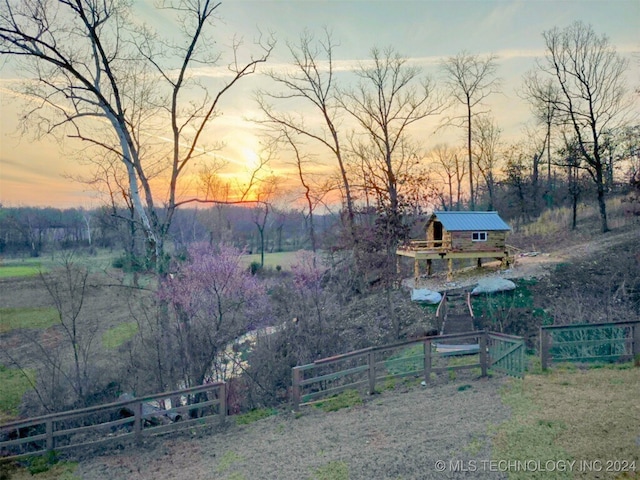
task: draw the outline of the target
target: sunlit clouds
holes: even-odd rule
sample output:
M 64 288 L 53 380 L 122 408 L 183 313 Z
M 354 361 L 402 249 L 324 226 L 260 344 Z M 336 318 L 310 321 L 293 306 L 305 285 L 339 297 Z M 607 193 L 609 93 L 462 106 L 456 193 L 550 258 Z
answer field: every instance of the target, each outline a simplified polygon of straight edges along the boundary
M 545 54 L 542 32 L 555 26 L 562 27 L 576 20 L 592 24 L 595 30 L 609 36 L 617 51 L 630 59 L 628 77 L 631 89 L 640 87 L 640 44 L 639 31 L 640 3 L 634 0 L 539 2 L 519 0 L 511 1 L 348 1 L 240 0 L 221 4 L 216 13 L 217 20 L 207 47 L 212 55 L 221 54 L 216 65 L 199 64 L 187 72 L 187 81 L 216 91 L 233 79 L 233 43 L 242 42 L 237 58 L 241 62 L 260 52 L 255 40 L 274 34 L 279 43 L 267 63 L 257 65 L 256 72 L 235 85 L 218 105 L 216 117 L 203 132 L 195 151 L 196 157 L 180 181 L 178 192 L 181 199 L 202 195 L 204 172 L 213 170 L 228 190 L 226 198 L 237 199 L 259 165 L 261 177 L 278 177 L 279 194 L 295 195 L 300 189 L 293 157 L 286 149 L 270 151 L 263 126 L 256 122 L 262 114 L 255 100 L 257 90 L 277 91 L 277 86 L 263 74 L 270 72 L 282 75 L 294 72 L 288 46 L 297 42 L 305 29 L 319 39 L 325 26 L 336 44 L 331 66 L 341 89 L 353 88 L 357 83 L 356 71 L 373 65 L 368 55 L 373 47 L 392 47 L 406 59 L 407 65 L 418 67 L 442 89 L 442 62 L 464 50 L 474 55 L 495 55 L 502 88 L 483 102 L 482 109 L 494 116 L 506 142 L 523 137 L 532 122 L 531 110 L 520 94 L 523 75 L 535 66 L 535 60 Z M 90 162 L 81 161 L 87 146 L 76 140 L 65 139 L 62 143 L 23 132 L 21 120 L 34 99 L 24 93 L 24 84 L 15 64 L 0 59 L 0 203 L 7 205 L 36 205 L 67 206 L 100 201 L 90 185 L 72 180 L 90 175 Z M 163 117 L 139 133 L 140 142 L 148 143 L 158 167 L 152 182 L 154 189 L 164 193 L 168 174 L 161 166 L 172 154 L 173 137 Z M 438 144 L 447 143 L 454 147 L 461 143 L 460 131 L 443 127 L 444 114 L 423 120 L 411 128 L 411 135 L 426 159 L 428 151 Z M 180 32 L 164 11 L 155 9 L 150 2 L 134 2 L 138 22 L 153 26 L 169 41 L 178 38 Z M 335 164 L 319 150 L 307 149 L 304 169 L 315 182 L 335 174 Z M 311 107 L 293 98 L 277 105 L 310 126 L 323 122 Z M 181 102 L 199 104 L 203 90 L 196 88 L 182 98 Z M 340 126 L 347 137 L 353 128 L 344 118 Z M 316 64 L 321 73 L 330 67 L 323 58 Z M 188 143 L 181 142 L 179 148 L 188 148 Z M 187 141 L 194 132 L 185 131 Z

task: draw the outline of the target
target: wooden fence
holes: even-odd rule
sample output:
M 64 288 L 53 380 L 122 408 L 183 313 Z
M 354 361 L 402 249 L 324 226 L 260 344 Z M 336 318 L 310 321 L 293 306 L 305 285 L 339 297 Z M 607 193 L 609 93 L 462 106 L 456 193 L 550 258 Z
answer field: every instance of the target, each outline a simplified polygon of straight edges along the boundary
M 91 447 L 113 442 L 133 441 L 140 443 L 144 435 L 152 435 L 205 425 L 217 421 L 222 421 L 226 416 L 226 384 L 221 382 L 196 387 L 125 400 L 103 405 L 47 415 L 0 425 L 0 458 L 11 459 L 54 451 L 58 452 L 81 447 Z M 162 405 L 168 405 L 169 400 L 174 407 L 165 409 Z
M 640 321 L 621 322 L 590 324 L 580 324 L 556 326 L 540 326 L 540 345 L 541 365 L 543 369 L 547 369 L 552 363 L 565 362 L 585 362 L 602 361 L 609 362 L 629 360 L 640 355 Z
M 481 376 L 486 376 L 488 371 L 494 364 L 492 355 L 496 354 L 496 370 L 516 376 L 522 377 L 524 370 L 524 343 L 521 338 L 481 331 L 467 333 L 435 336 L 378 347 L 372 347 L 315 361 L 311 364 L 294 367 L 292 371 L 292 402 L 294 409 L 311 404 L 348 389 L 365 389 L 370 395 L 376 391 L 376 386 L 385 380 L 409 376 L 422 377 L 428 385 L 432 380 L 432 374 L 459 370 L 480 369 Z M 471 346 L 477 347 L 475 355 L 465 357 L 468 361 L 452 364 L 445 361 L 454 357 L 455 349 L 451 342 L 461 343 L 460 350 L 468 352 L 473 350 Z M 509 358 L 515 355 L 522 359 L 517 362 Z M 508 347 L 500 347 L 505 341 L 511 345 Z M 513 346 L 516 342 L 523 350 Z M 516 372 L 516 367 L 522 369 Z

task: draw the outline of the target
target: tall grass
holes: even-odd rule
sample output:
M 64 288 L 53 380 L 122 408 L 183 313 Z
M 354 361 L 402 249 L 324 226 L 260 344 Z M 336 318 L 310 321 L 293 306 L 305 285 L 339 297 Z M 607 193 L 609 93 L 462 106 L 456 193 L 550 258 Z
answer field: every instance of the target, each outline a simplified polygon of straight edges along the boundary
M 569 207 L 560 207 L 546 210 L 533 222 L 514 228 L 514 232 L 526 236 L 532 236 L 539 235 L 541 236 L 552 235 L 558 232 L 565 232 L 571 229 L 572 221 L 572 209 Z M 625 215 L 625 205 L 620 197 L 607 199 L 607 217 L 610 228 L 617 228 L 629 225 L 636 220 Z M 593 203 L 579 203 L 577 211 L 577 217 L 579 224 L 586 221 L 599 222 L 600 212 L 597 204 Z M 597 232 L 599 224 L 595 228 Z

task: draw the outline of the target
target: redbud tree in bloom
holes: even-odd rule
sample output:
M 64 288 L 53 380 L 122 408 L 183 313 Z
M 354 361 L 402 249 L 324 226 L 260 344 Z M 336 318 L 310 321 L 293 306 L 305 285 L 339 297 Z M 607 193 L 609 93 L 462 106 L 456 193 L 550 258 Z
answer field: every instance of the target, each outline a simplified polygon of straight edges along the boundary
M 270 320 L 269 303 L 265 287 L 258 278 L 252 275 L 241 261 L 241 252 L 233 247 L 222 245 L 194 244 L 189 248 L 187 259 L 178 265 L 174 272 L 163 284 L 159 292 L 160 298 L 168 304 L 172 321 L 173 345 L 178 362 L 176 366 L 187 385 L 197 385 L 220 376 L 216 369 L 223 361 L 221 357 L 230 343 L 248 331 L 267 324 Z

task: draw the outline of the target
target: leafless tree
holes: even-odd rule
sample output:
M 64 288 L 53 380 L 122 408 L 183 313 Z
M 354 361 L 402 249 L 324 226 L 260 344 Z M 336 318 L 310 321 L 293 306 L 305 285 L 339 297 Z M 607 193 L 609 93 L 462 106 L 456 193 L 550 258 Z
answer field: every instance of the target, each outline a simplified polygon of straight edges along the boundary
M 304 219 L 308 219 L 309 237 L 312 252 L 314 253 L 313 262 L 316 259 L 315 254 L 317 250 L 317 242 L 314 219 L 314 214 L 316 207 L 323 197 L 323 193 L 325 193 L 329 190 L 326 185 L 320 188 L 320 193 L 316 192 L 309 175 L 306 171 L 306 166 L 310 161 L 301 151 L 299 146 L 295 141 L 290 131 L 284 126 L 281 133 L 281 141 L 289 145 L 294 154 L 296 172 L 304 191 L 304 196 L 308 212 Z
M 193 68 L 217 67 L 223 62 L 222 53 L 210 47 L 216 43 L 210 34 L 220 2 L 210 0 L 166 0 L 158 3 L 165 16 L 173 16 L 178 25 L 175 41 L 136 22 L 132 3 L 124 0 L 58 0 L 6 0 L 0 7 L 0 53 L 12 56 L 35 81 L 27 82 L 25 93 L 36 100 L 35 106 L 24 115 L 39 128 L 39 132 L 78 139 L 95 150 L 114 155 L 126 173 L 129 194 L 138 221 L 145 235 L 151 258 L 160 270 L 164 255 L 164 240 L 176 208 L 195 199 L 180 197 L 180 182 L 196 159 L 206 160 L 206 155 L 220 145 L 206 146 L 203 139 L 210 136 L 210 124 L 220 113 L 220 102 L 239 81 L 256 70 L 257 66 L 267 60 L 274 46 L 273 39 L 257 41 L 259 53 L 243 61 L 240 56 L 241 40 L 233 40 L 231 58 L 214 93 L 195 73 Z M 154 178 L 163 179 L 168 186 L 166 197 L 160 203 L 151 183 Z
M 558 100 L 560 92 L 558 87 L 550 77 L 541 83 L 535 73 L 529 73 L 525 76 L 524 83 L 524 96 L 530 103 L 535 119 L 545 127 L 545 134 L 543 150 L 546 150 L 547 164 L 547 179 L 546 184 L 547 194 L 551 191 L 552 187 L 551 182 L 552 176 L 551 172 L 552 168 L 551 146 L 552 144 L 552 128 L 556 120 L 556 104 Z M 533 167 L 533 181 L 534 199 L 537 199 L 537 191 L 539 175 L 539 166 L 541 154 L 534 159 Z
M 441 111 L 442 101 L 436 92 L 433 80 L 428 77 L 421 77 L 421 71 L 418 67 L 407 65 L 407 59 L 390 47 L 383 50 L 376 48 L 372 49 L 370 62 L 362 63 L 356 73 L 360 79 L 356 87 L 342 92 L 340 102 L 343 107 L 356 121 L 362 133 L 354 136 L 352 142 L 352 150 L 365 165 L 389 222 L 393 230 L 399 228 L 401 210 L 398 178 L 418 163 L 417 149 L 409 138 L 409 129 L 415 123 Z M 389 245 L 395 254 L 393 240 Z M 398 238 L 392 233 L 392 237 Z
M 499 167 L 500 155 L 501 130 L 497 125 L 492 117 L 488 115 L 481 115 L 477 120 L 473 127 L 474 135 L 476 139 L 475 154 L 476 160 L 475 164 L 478 172 L 481 176 L 486 188 L 488 196 L 488 209 L 491 210 L 495 207 L 495 201 L 494 196 L 495 192 L 496 180 L 495 176 Z
M 619 55 L 606 36 L 598 36 L 592 27 L 581 22 L 576 22 L 564 29 L 554 28 L 543 33 L 547 55 L 536 64 L 540 73 L 534 72 L 530 77 L 530 91 L 535 92 L 535 97 L 553 105 L 557 123 L 570 128 L 575 136 L 577 149 L 583 160 L 582 164 L 596 185 L 602 232 L 608 231 L 606 204 L 606 174 L 607 160 L 604 155 L 604 138 L 626 121 L 630 105 L 625 78 L 628 61 Z M 559 92 L 548 87 L 547 78 L 551 78 Z
M 278 176 L 272 175 L 263 180 L 258 187 L 256 194 L 256 198 L 257 204 L 253 211 L 253 222 L 257 227 L 259 236 L 260 258 L 260 266 L 264 268 L 265 240 L 265 232 L 269 215 L 273 209 L 272 203 L 278 190 L 278 183 L 282 180 Z
M 86 267 L 78 264 L 70 253 L 63 253 L 57 266 L 47 273 L 41 272 L 40 278 L 53 303 L 57 316 L 57 320 L 44 336 L 40 332 L 27 330 L 22 333 L 25 343 L 21 348 L 29 348 L 32 353 L 29 357 L 20 356 L 8 349 L 2 349 L 0 353 L 21 371 L 24 376 L 31 384 L 42 408 L 48 412 L 57 411 L 74 406 L 85 406 L 90 395 L 95 393 L 94 388 L 101 380 L 96 373 L 98 367 L 95 361 L 96 345 L 99 323 L 98 319 L 89 317 L 83 314 L 83 307 L 87 299 L 88 279 L 89 273 Z M 37 373 L 35 379 L 26 373 L 33 365 Z
M 488 55 L 484 57 L 463 51 L 457 55 L 449 58 L 441 64 L 447 77 L 446 84 L 452 97 L 455 101 L 464 105 L 466 111 L 464 116 L 448 118 L 446 123 L 457 125 L 464 128 L 466 132 L 469 177 L 470 203 L 471 209 L 475 208 L 474 185 L 472 150 L 472 116 L 481 112 L 473 112 L 490 94 L 496 93 L 501 81 L 495 76 L 497 68 L 496 55 Z
M 267 74 L 282 90 L 278 92 L 259 91 L 257 95 L 258 102 L 266 118 L 263 122 L 272 126 L 277 138 L 283 138 L 290 147 L 295 143 L 296 154 L 301 154 L 305 139 L 328 149 L 338 166 L 347 217 L 347 227 L 353 236 L 354 216 L 354 202 L 340 130 L 342 123 L 341 111 L 337 96 L 334 61 L 333 57 L 336 44 L 332 39 L 330 31 L 325 29 L 323 38 L 318 40 L 308 31 L 302 34 L 298 44 L 289 44 L 288 48 L 292 58 L 293 70 L 285 73 L 272 71 Z M 302 114 L 279 110 L 278 103 L 285 102 L 300 101 L 302 105 L 310 105 L 319 116 L 320 122 L 307 121 Z M 286 131 L 286 137 L 281 137 L 282 131 Z
M 430 159 L 435 165 L 437 173 L 442 180 L 447 191 L 446 195 L 442 195 L 443 201 L 443 206 L 451 210 L 454 208 L 459 211 L 462 200 L 462 184 L 467 171 L 466 166 L 459 150 L 451 148 L 446 144 L 438 144 L 430 151 Z

